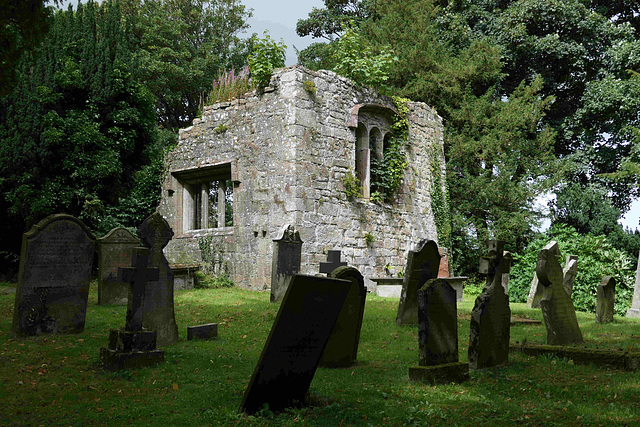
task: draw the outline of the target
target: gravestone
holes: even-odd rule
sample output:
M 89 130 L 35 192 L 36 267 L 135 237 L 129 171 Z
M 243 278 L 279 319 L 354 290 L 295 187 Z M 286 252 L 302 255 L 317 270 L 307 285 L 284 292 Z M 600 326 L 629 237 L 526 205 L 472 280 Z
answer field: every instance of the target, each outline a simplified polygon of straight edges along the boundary
M 346 280 L 351 282 L 346 299 L 334 326 L 329 340 L 320 361 L 320 366 L 329 367 L 346 367 L 351 365 L 356 361 L 367 291 L 362 274 L 354 267 L 342 266 L 329 273 L 328 277 Z
M 406 266 L 404 279 L 399 304 L 396 321 L 397 325 L 418 324 L 418 306 L 417 295 L 418 289 L 424 285 L 429 279 L 436 278 L 438 273 L 441 258 L 436 242 L 425 239 L 418 244 L 417 249 L 409 252 Z
M 134 249 L 131 262 L 132 267 L 121 267 L 118 271 L 118 281 L 129 284 L 128 304 L 124 330 L 110 330 L 108 347 L 100 349 L 100 360 L 105 370 L 116 370 L 133 369 L 158 364 L 164 362 L 164 352 L 156 349 L 157 331 L 143 330 L 143 323 L 146 295 L 148 290 L 147 283 L 151 281 L 157 281 L 159 276 L 159 268 L 148 268 L 149 252 L 147 248 L 138 247 Z
M 448 249 L 445 247 L 439 247 L 439 253 L 441 257 L 437 276 L 439 278 L 451 277 L 450 276 L 449 260 L 448 253 Z
M 547 333 L 547 342 L 551 345 L 566 345 L 583 343 L 583 338 L 578 324 L 574 306 L 563 285 L 563 272 L 558 260 L 558 253 L 557 242 L 552 241 L 539 252 L 536 270 L 540 285 L 545 286 L 540 304 Z
M 191 340 L 198 339 L 207 340 L 215 338 L 218 334 L 218 323 L 210 323 L 206 324 L 191 326 L 187 327 L 187 340 Z
M 271 290 L 270 301 L 275 302 L 280 301 L 286 292 L 286 287 L 287 279 L 291 276 L 299 273 L 301 261 L 302 241 L 300 237 L 299 232 L 295 230 L 293 226 L 289 225 L 282 232 L 280 237 L 274 240 L 271 280 Z
M 411 380 L 425 382 L 431 385 L 454 382 L 461 382 L 469 379 L 469 363 L 459 363 L 458 343 L 457 301 L 456 292 L 447 281 L 440 279 L 431 279 L 418 291 L 419 343 L 419 366 L 410 367 L 409 376 Z
M 508 296 L 504 291 L 502 283 L 504 274 L 509 274 L 512 257 L 509 252 L 504 252 L 504 242 L 496 240 L 489 240 L 488 245 L 489 256 L 481 257 L 479 272 L 487 277 L 485 286 L 481 294 L 477 298 L 471 316 L 468 355 L 469 364 L 471 369 L 482 369 L 506 364 L 508 360 L 511 315 Z
M 140 246 L 140 240 L 124 228 L 120 227 L 113 229 L 103 237 L 97 240 L 98 246 L 98 305 L 126 305 L 128 300 L 129 286 L 127 283 L 119 282 L 117 278 L 118 274 L 118 268 L 129 266 L 132 258 L 133 249 Z
M 530 290 L 527 301 L 527 308 L 540 308 L 540 301 L 542 298 L 544 290 L 544 286 L 540 286 L 537 274 L 534 270 Z M 552 248 L 553 254 L 559 259 L 561 255 L 560 251 L 557 245 Z
M 633 297 L 632 300 L 632 306 L 627 311 L 626 316 L 631 318 L 640 317 L 640 254 L 639 254 L 637 266 Z
M 327 256 L 327 262 L 321 262 L 319 265 L 319 272 L 326 274 L 330 273 L 339 267 L 348 265 L 346 264 L 348 263 L 340 261 L 341 255 L 341 251 L 337 250 L 329 250 Z
M 137 231 L 138 236 L 145 247 L 149 248 L 150 266 L 159 269 L 159 280 L 148 282 L 145 296 L 145 300 L 143 324 L 144 328 L 157 332 L 157 344 L 164 347 L 178 341 L 178 327 L 175 319 L 174 304 L 174 292 L 173 273 L 163 253 L 163 249 L 173 236 L 173 232 L 167 222 L 159 213 L 155 212 L 146 219 Z
M 608 323 L 613 322 L 615 299 L 615 291 L 616 279 L 610 276 L 604 276 L 597 290 L 596 305 L 596 323 Z
M 563 269 L 563 286 L 570 298 L 572 295 L 572 291 L 575 278 L 577 274 L 578 264 L 577 265 L 578 256 L 569 254 L 566 258 L 565 265 Z
M 263 408 L 267 403 L 270 411 L 280 411 L 288 407 L 302 404 L 331 333 L 348 293 L 351 281 L 316 276 L 294 275 L 292 278 L 264 347 L 243 398 L 240 411 L 252 414 Z
M 37 335 L 51 333 L 79 333 L 84 330 L 91 272 L 95 243 L 95 239 L 87 227 L 80 220 L 69 215 L 60 214 L 49 216 L 32 227 L 27 233 L 23 234 L 19 270 L 13 317 L 12 332 L 16 335 Z

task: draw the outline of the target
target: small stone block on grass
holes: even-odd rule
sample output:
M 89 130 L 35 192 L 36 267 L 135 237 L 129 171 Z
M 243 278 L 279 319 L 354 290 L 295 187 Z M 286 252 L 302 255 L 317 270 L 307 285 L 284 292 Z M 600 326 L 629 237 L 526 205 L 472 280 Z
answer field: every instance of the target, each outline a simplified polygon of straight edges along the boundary
M 429 366 L 414 366 L 409 368 L 409 380 L 422 382 L 431 385 L 454 383 L 461 383 L 469 380 L 469 364 L 465 362 L 457 362 L 448 364 Z
M 207 340 L 215 338 L 218 336 L 218 323 L 209 323 L 211 324 L 206 324 L 187 327 L 187 340 L 202 339 Z
M 100 348 L 100 360 L 105 370 L 111 371 L 135 369 L 157 365 L 164 362 L 164 351 L 160 350 L 147 351 L 143 352 L 124 352 L 107 348 Z

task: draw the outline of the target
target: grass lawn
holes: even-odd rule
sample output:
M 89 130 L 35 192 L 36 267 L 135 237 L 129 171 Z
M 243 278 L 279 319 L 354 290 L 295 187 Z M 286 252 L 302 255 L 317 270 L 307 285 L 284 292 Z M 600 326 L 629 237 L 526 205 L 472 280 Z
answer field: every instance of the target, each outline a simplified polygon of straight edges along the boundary
M 279 304 L 269 304 L 269 293 L 242 290 L 238 288 L 182 291 L 177 293 L 175 303 L 181 341 L 165 348 L 167 362 L 156 367 L 113 373 L 103 371 L 98 364 L 99 349 L 106 346 L 109 330 L 124 326 L 125 306 L 97 306 L 97 286 L 92 283 L 85 331 L 81 334 L 12 339 L 10 333 L 15 293 L 10 292 L 16 284 L 0 283 L 0 382 L 3 390 L 0 408 L 0 425 L 127 425 L 312 425 L 322 426 L 355 425 L 508 425 L 640 425 L 640 373 L 574 365 L 571 361 L 544 356 L 536 358 L 513 353 L 506 367 L 471 373 L 471 381 L 458 385 L 428 386 L 408 381 L 408 368 L 418 362 L 417 326 L 398 327 L 395 323 L 398 300 L 368 295 L 357 364 L 347 369 L 318 369 L 311 385 L 309 398 L 312 406 L 276 414 L 266 411 L 255 417 L 237 413 L 241 400 L 278 309 Z M 578 319 L 588 348 L 640 349 L 640 319 L 615 318 L 613 325 L 595 324 L 594 314 L 578 313 Z M 460 360 L 466 361 L 472 298 L 466 297 L 458 312 Z M 547 343 L 545 326 L 518 325 L 511 328 L 511 341 Z M 212 322 L 219 323 L 219 337 L 212 341 L 186 341 L 186 326 Z M 528 309 L 523 304 L 511 304 L 512 315 L 542 320 L 541 311 Z

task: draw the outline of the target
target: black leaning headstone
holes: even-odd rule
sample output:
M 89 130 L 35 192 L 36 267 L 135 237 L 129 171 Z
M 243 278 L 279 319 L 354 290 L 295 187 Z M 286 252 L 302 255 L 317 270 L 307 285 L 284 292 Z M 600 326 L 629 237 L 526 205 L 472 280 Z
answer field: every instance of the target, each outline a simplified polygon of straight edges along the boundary
M 100 348 L 100 360 L 105 370 L 119 370 L 139 368 L 158 364 L 164 362 L 164 352 L 156 349 L 157 336 L 156 331 L 143 329 L 143 319 L 148 281 L 157 281 L 159 276 L 159 268 L 148 268 L 149 250 L 145 248 L 134 248 L 131 263 L 133 267 L 118 268 L 118 281 L 130 284 L 128 305 L 124 330 L 110 330 L 108 348 Z
M 13 317 L 12 332 L 16 335 L 37 335 L 51 333 L 79 333 L 84 330 L 91 272 L 95 243 L 95 239 L 87 227 L 78 219 L 69 215 L 59 214 L 49 216 L 38 223 L 23 235 L 18 280 Z
M 596 323 L 608 323 L 613 322 L 615 299 L 615 293 L 616 279 L 610 276 L 604 276 L 597 290 L 596 303 Z
M 509 274 L 512 257 L 509 252 L 503 252 L 504 242 L 496 240 L 489 240 L 488 245 L 489 256 L 481 257 L 479 272 L 487 277 L 485 286 L 482 292 L 477 298 L 472 312 L 470 326 L 470 335 L 468 352 L 469 368 L 474 369 L 480 369 L 503 365 L 508 362 L 511 317 L 508 297 L 502 284 L 504 274 Z
M 330 273 L 339 267 L 348 265 L 346 264 L 348 263 L 340 261 L 341 255 L 341 250 L 329 250 L 327 256 L 327 262 L 321 262 L 319 265 L 319 273 L 329 274 Z
M 155 212 L 146 219 L 136 232 L 141 240 L 143 245 L 150 249 L 150 259 L 149 263 L 151 267 L 159 268 L 159 280 L 148 282 L 145 297 L 145 304 L 143 322 L 144 328 L 157 332 L 157 345 L 164 346 L 175 343 L 178 339 L 178 327 L 175 319 L 174 304 L 174 278 L 173 273 L 163 253 L 163 249 L 173 236 L 173 231 L 167 222 L 159 213 Z
M 356 361 L 360 335 L 365 306 L 367 289 L 364 283 L 364 277 L 355 267 L 342 266 L 329 273 L 328 277 L 352 281 L 347 296 L 333 329 L 329 340 L 320 361 L 320 366 L 329 367 L 346 367 L 351 365 Z
M 299 232 L 295 230 L 293 226 L 289 225 L 282 232 L 280 237 L 274 240 L 271 280 L 271 290 L 270 301 L 275 302 L 280 301 L 286 292 L 286 287 L 289 277 L 300 272 L 302 241 L 300 237 Z
M 410 367 L 409 376 L 411 380 L 425 382 L 432 385 L 455 382 L 462 382 L 469 379 L 469 363 L 459 363 L 458 344 L 457 299 L 456 291 L 447 281 L 440 279 L 430 279 L 418 292 L 419 340 L 419 366 Z
M 396 321 L 397 325 L 418 324 L 418 309 L 417 292 L 429 279 L 436 278 L 439 270 L 441 256 L 437 245 L 435 241 L 425 239 L 419 243 L 417 249 L 409 252 L 397 315 Z
M 330 335 L 351 285 L 350 281 L 315 276 L 295 275 L 292 278 L 242 401 L 240 411 L 252 414 L 260 410 L 267 403 L 269 410 L 276 411 L 302 404 Z

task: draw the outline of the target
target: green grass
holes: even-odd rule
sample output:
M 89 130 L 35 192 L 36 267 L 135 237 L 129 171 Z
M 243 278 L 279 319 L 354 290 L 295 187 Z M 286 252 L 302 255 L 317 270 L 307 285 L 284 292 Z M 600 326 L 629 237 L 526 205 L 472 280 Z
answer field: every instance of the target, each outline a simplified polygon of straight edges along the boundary
M 269 304 L 269 294 L 231 288 L 182 291 L 176 294 L 176 312 L 181 341 L 166 348 L 166 363 L 155 367 L 115 373 L 104 372 L 98 365 L 99 348 L 106 346 L 109 329 L 122 327 L 126 308 L 113 306 L 98 306 L 96 288 L 92 285 L 85 331 L 81 334 L 17 339 L 9 338 L 15 294 L 7 292 L 13 285 L 0 282 L 0 380 L 3 391 L 0 413 L 0 425 L 274 425 L 336 426 L 341 425 L 469 425 L 477 424 L 566 425 L 630 425 L 640 422 L 640 373 L 573 365 L 570 361 L 547 357 L 534 358 L 518 354 L 510 354 L 510 364 L 501 368 L 471 373 L 471 381 L 458 385 L 428 386 L 408 381 L 408 368 L 418 361 L 417 327 L 398 327 L 395 323 L 398 300 L 368 295 L 357 364 L 347 369 L 318 369 L 311 385 L 311 406 L 275 414 L 267 411 L 256 417 L 237 414 L 243 395 L 278 309 L 278 304 Z M 603 348 L 640 348 L 640 320 L 619 318 L 611 325 L 596 325 L 591 314 L 579 313 L 578 318 L 588 346 Z M 211 322 L 219 323 L 219 337 L 213 341 L 186 341 L 186 326 Z M 469 331 L 469 314 L 474 302 L 469 297 L 459 307 L 460 359 L 465 362 Z M 546 342 L 545 326 L 518 326 L 512 327 L 512 341 Z M 521 304 L 511 304 L 513 314 L 542 320 L 540 311 L 527 309 Z

